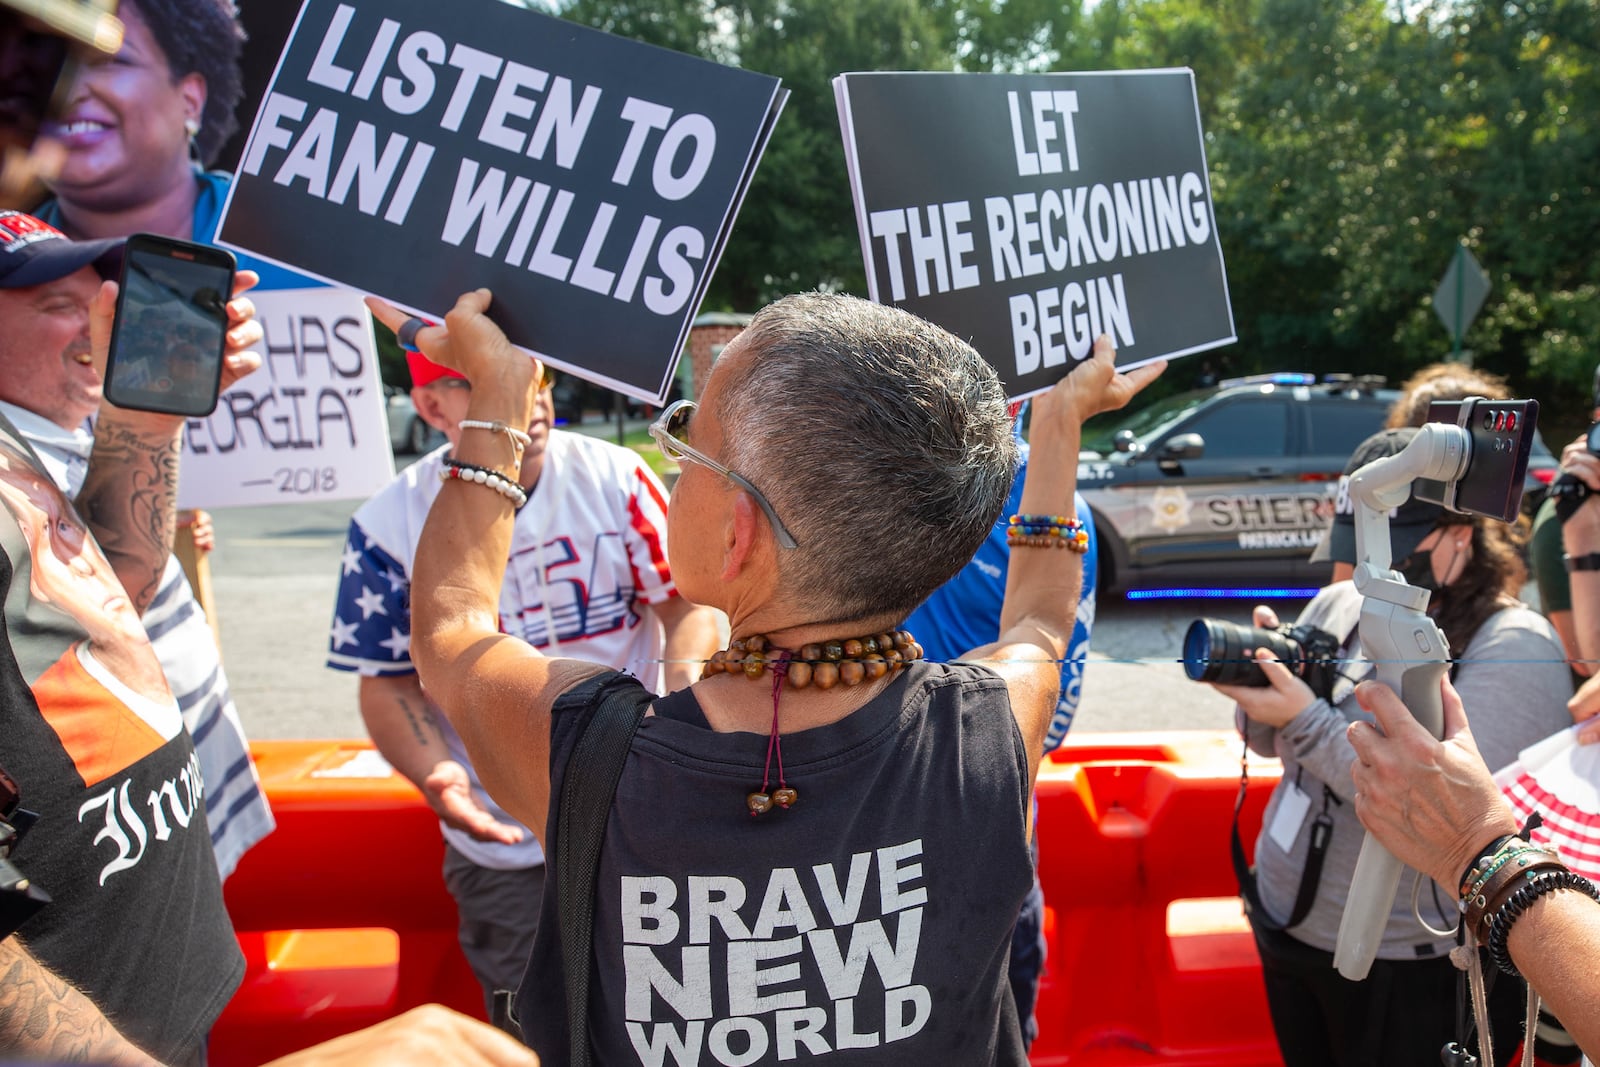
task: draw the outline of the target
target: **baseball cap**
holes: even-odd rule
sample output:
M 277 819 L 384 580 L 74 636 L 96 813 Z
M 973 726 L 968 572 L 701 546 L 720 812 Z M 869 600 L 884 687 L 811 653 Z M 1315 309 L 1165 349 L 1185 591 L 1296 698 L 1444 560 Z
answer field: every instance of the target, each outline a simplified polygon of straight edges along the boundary
M 441 379 L 449 378 L 464 379 L 464 376 L 430 360 L 418 350 L 406 350 L 406 356 L 413 387 L 422 387 Z
M 0 211 L 0 289 L 25 288 L 59 280 L 86 266 L 96 265 L 102 274 L 115 273 L 117 258 L 124 243 L 122 238 L 74 241 L 53 227 L 32 216 L 19 211 Z
M 1310 562 L 1339 562 L 1353 565 L 1357 563 L 1355 531 L 1354 503 L 1348 491 L 1349 477 L 1366 464 L 1402 452 L 1419 430 L 1414 427 L 1383 430 L 1365 439 L 1354 451 L 1339 482 L 1336 513 L 1332 523 L 1311 555 Z M 1437 526 L 1461 519 L 1437 504 L 1418 499 L 1413 495 L 1397 508 L 1391 510 L 1389 524 L 1392 560 L 1402 560 L 1413 552 L 1421 541 Z

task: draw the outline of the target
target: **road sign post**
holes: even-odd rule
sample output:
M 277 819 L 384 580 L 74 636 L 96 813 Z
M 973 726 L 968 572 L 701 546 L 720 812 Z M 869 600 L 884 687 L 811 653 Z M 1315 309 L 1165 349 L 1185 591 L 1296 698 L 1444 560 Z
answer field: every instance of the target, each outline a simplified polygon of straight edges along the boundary
M 1448 267 L 1433 297 L 1433 308 L 1451 335 L 1453 358 L 1460 360 L 1463 352 L 1462 343 L 1465 330 L 1477 316 L 1491 287 L 1490 279 L 1463 241 L 1459 242 Z

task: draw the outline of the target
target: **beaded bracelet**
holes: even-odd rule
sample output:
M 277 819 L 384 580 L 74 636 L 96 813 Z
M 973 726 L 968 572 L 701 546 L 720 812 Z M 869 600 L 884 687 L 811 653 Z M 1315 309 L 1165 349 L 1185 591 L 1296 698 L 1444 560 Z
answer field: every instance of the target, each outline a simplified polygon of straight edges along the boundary
M 1504 972 L 1515 978 L 1522 977 L 1509 952 L 1508 940 L 1514 922 L 1528 911 L 1537 899 L 1545 894 L 1565 889 L 1578 891 L 1600 902 L 1600 891 L 1586 878 L 1563 868 L 1530 876 L 1495 913 L 1490 923 L 1486 944 L 1493 962 Z
M 486 421 L 482 420 L 464 419 L 458 424 L 461 429 L 481 429 L 496 433 L 505 433 L 511 441 L 514 454 L 520 457 L 522 451 L 532 443 L 532 438 L 524 431 L 510 425 L 501 420 Z
M 521 508 L 528 500 L 527 492 L 519 485 L 493 469 L 465 463 L 448 458 L 439 473 L 441 482 L 456 480 L 484 485 L 510 500 L 516 508 Z
M 1089 543 L 1088 535 L 1082 523 L 1073 516 L 1016 514 L 1008 519 L 1007 538 L 1008 546 L 1053 547 L 1064 547 L 1079 554 L 1087 552 Z
M 1467 868 L 1458 881 L 1459 888 L 1458 895 L 1463 900 L 1471 895 L 1470 887 L 1474 880 L 1505 846 L 1523 835 L 1517 833 L 1501 835 L 1483 849 Z

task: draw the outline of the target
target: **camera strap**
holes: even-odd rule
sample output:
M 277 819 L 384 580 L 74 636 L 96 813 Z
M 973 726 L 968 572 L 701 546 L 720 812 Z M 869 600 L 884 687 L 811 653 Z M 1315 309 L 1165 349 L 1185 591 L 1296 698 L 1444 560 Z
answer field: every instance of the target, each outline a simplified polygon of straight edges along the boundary
M 1241 754 L 1240 786 L 1236 799 L 1232 824 L 1230 845 L 1232 862 L 1240 893 L 1252 922 L 1269 931 L 1280 932 L 1302 923 L 1309 913 L 1316 897 L 1333 827 L 1331 805 L 1342 802 L 1329 786 L 1323 785 L 1323 807 L 1312 823 L 1310 844 L 1293 908 L 1288 920 L 1279 924 L 1261 902 L 1253 868 L 1247 863 L 1239 829 L 1240 816 L 1248 791 L 1248 743 Z

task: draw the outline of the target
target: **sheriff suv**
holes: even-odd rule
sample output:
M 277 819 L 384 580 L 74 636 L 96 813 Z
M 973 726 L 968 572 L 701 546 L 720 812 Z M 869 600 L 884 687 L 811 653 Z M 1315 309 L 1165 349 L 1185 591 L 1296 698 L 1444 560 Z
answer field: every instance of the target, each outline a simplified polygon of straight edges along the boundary
M 1279 373 L 1225 381 L 1216 386 L 1168 397 L 1120 420 L 1086 426 L 1077 486 L 1093 511 L 1098 539 L 1101 589 L 1217 588 L 1292 585 L 1303 588 L 1325 584 L 1330 567 L 1307 560 L 1331 520 L 1339 477 L 1358 443 L 1381 428 L 1397 390 L 1383 388 L 1383 379 Z

